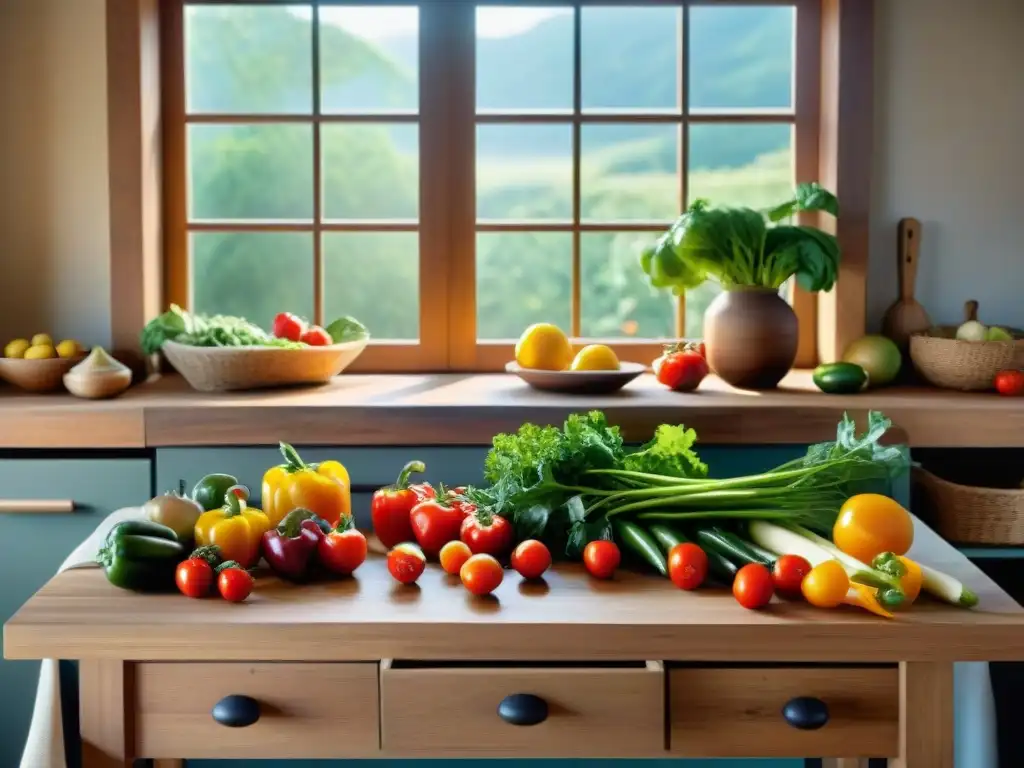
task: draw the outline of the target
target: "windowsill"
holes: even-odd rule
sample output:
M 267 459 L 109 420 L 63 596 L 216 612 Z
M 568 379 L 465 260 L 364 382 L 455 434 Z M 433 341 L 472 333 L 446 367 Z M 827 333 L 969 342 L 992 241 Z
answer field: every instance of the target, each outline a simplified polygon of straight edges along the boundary
M 274 445 L 281 441 L 349 446 L 421 445 L 488 445 L 496 433 L 516 430 L 525 421 L 559 423 L 571 412 L 601 408 L 631 441 L 646 441 L 660 422 L 680 422 L 695 428 L 703 444 L 764 444 L 807 443 L 833 439 L 837 421 L 848 411 L 861 424 L 868 410 L 880 410 L 894 422 L 896 437 L 916 447 L 1007 447 L 1024 445 L 1024 411 L 1020 400 L 987 393 L 971 394 L 917 387 L 893 387 L 852 395 L 824 395 L 814 388 L 808 371 L 794 371 L 773 392 L 738 391 L 710 376 L 695 394 L 672 393 L 646 374 L 617 394 L 601 396 L 553 394 L 532 390 L 517 378 L 506 374 L 342 375 L 330 384 L 316 388 L 213 394 L 192 391 L 179 376 L 156 377 L 112 401 L 85 401 L 66 395 L 31 395 L 0 389 L 0 448 L 134 448 L 176 446 Z

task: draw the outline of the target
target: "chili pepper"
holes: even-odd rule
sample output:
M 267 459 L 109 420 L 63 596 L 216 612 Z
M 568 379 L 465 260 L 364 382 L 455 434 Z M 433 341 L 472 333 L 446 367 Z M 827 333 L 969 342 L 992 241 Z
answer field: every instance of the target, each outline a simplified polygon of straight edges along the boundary
M 266 531 L 262 538 L 262 553 L 267 563 L 274 572 L 286 578 L 294 580 L 302 580 L 308 575 L 313 556 L 316 551 L 320 540 L 324 535 L 327 524 L 307 509 L 295 509 L 288 513 L 277 527 Z
M 649 533 L 634 523 L 616 518 L 614 522 L 614 528 L 616 536 L 622 544 L 664 576 L 668 575 L 666 560 L 665 556 Z
M 281 442 L 279 447 L 286 463 L 270 468 L 264 475 L 262 481 L 262 503 L 270 526 L 277 526 L 289 512 L 298 508 L 308 509 L 333 527 L 338 525 L 342 518 L 351 516 L 351 494 L 349 473 L 340 462 L 332 460 L 307 465 L 291 445 Z
M 111 529 L 99 554 L 98 561 L 103 565 L 109 582 L 117 587 L 139 591 L 160 591 L 174 588 L 174 568 L 187 555 L 184 547 L 177 541 L 173 531 L 165 526 L 142 520 L 120 522 Z
M 225 496 L 225 502 L 222 508 L 203 513 L 196 524 L 195 533 L 196 544 L 200 546 L 215 545 L 219 547 L 225 560 L 235 560 L 247 568 L 259 561 L 261 538 L 270 527 L 267 517 L 261 510 L 247 506 L 246 502 L 250 494 L 244 486 L 236 485 L 229 489 Z
M 373 494 L 371 505 L 371 514 L 373 529 L 383 546 L 389 549 L 401 542 L 410 542 L 415 540 L 410 518 L 411 509 L 424 497 L 434 497 L 434 490 L 427 484 L 417 486 L 408 484 L 411 473 L 424 473 L 425 463 L 418 461 L 410 461 L 402 469 L 394 485 L 382 487 Z M 425 490 L 429 487 L 429 496 Z

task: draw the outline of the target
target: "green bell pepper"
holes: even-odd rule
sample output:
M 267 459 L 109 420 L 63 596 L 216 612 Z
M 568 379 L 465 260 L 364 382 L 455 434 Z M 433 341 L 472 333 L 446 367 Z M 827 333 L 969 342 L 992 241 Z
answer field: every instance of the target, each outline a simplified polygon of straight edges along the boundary
M 188 556 L 185 548 L 178 542 L 174 531 L 165 526 L 145 520 L 132 520 L 119 523 L 113 527 L 99 553 L 99 563 L 103 565 L 109 582 L 117 587 L 138 591 L 159 591 L 173 588 L 176 565 Z

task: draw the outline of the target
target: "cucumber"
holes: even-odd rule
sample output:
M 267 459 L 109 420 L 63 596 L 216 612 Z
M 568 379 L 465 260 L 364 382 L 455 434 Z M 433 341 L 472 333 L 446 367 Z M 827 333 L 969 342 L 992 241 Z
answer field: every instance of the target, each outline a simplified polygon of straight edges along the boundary
M 819 365 L 813 372 L 812 378 L 816 386 L 823 392 L 831 394 L 848 394 L 860 392 L 867 386 L 868 376 L 865 370 L 857 364 L 845 362 L 836 362 Z
M 731 585 L 738 568 L 718 552 L 709 548 L 702 547 L 708 559 L 709 570 L 716 579 L 727 585 Z M 667 556 L 673 546 L 690 541 L 677 530 L 667 525 L 659 523 L 650 526 L 649 530 L 652 536 L 662 548 Z
M 641 559 L 654 568 L 663 576 L 667 577 L 668 573 L 666 559 L 661 550 L 650 535 L 636 524 L 628 521 L 616 519 L 613 525 L 618 540 Z
M 711 528 L 701 528 L 694 531 L 695 540 L 706 550 L 713 550 L 738 567 L 750 564 L 771 565 L 761 557 L 745 546 L 739 538 L 719 529 Z
M 187 553 L 182 545 L 177 542 L 151 536 L 128 535 L 121 537 L 114 542 L 113 549 L 114 556 L 139 561 L 172 561 L 185 559 Z

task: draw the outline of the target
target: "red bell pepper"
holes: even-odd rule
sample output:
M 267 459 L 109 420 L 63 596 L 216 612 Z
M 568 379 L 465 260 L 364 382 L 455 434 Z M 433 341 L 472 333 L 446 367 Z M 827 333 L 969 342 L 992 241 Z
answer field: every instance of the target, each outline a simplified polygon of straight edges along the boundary
M 418 461 L 411 461 L 404 466 L 395 484 L 381 488 L 373 494 L 371 505 L 371 515 L 374 532 L 383 545 L 389 549 L 399 543 L 415 541 L 410 518 L 411 509 L 424 498 L 434 498 L 437 494 L 429 483 L 410 485 L 409 478 L 412 473 L 421 473 L 425 471 L 425 463 Z
M 288 513 L 278 526 L 264 533 L 262 541 L 263 556 L 272 570 L 280 576 L 293 580 L 302 580 L 308 576 L 320 541 L 330 529 L 329 524 L 308 510 L 299 508 Z

